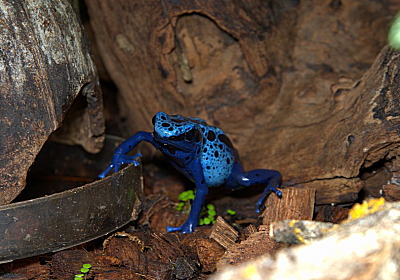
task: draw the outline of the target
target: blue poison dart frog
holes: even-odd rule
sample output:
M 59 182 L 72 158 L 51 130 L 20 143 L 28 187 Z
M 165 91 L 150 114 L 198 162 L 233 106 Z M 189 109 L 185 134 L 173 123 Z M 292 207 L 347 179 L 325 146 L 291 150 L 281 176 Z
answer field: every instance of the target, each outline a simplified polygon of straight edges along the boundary
M 126 155 L 142 141 L 149 142 L 166 156 L 174 167 L 195 183 L 196 189 L 196 194 L 189 217 L 181 227 L 167 227 L 168 232 L 178 231 L 184 233 L 192 233 L 198 224 L 200 212 L 208 192 L 208 187 L 223 185 L 230 189 L 237 189 L 262 184 L 266 186 L 257 204 L 258 213 L 266 196 L 269 192 L 275 192 L 279 197 L 283 194 L 277 189 L 281 182 L 281 175 L 278 171 L 261 169 L 245 172 L 241 164 L 237 152 L 229 139 L 221 129 L 207 124 L 204 120 L 198 118 L 184 117 L 180 115 L 169 115 L 163 112 L 159 112 L 152 118 L 154 129 L 153 133 L 139 131 L 121 144 L 114 153 L 111 163 L 106 170 L 98 176 L 103 179 L 110 170 L 117 172 L 122 164 L 129 163 L 140 164 L 134 159 L 142 155 L 138 154 L 131 156 Z

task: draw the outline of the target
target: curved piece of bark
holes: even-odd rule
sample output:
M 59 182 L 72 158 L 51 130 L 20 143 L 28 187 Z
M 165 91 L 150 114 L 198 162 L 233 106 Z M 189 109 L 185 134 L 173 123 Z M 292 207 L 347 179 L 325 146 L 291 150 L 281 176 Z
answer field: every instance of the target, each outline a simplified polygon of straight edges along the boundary
M 96 152 L 102 147 L 104 128 L 101 109 L 102 101 L 96 70 L 89 52 L 89 47 L 80 22 L 69 1 L 55 1 L 0 1 L 0 68 L 1 72 L 0 81 L 0 132 L 2 136 L 0 143 L 0 205 L 8 203 L 17 196 L 24 187 L 27 172 L 49 135 L 61 125 L 67 111 L 85 84 L 91 84 L 93 90 L 82 98 L 83 105 L 80 115 L 88 121 L 78 123 L 73 129 L 81 132 L 81 141 L 69 141 L 82 144 L 88 151 Z
M 97 43 L 111 76 L 121 91 L 125 112 L 132 133 L 138 130 L 151 130 L 151 117 L 159 110 L 201 117 L 225 130 L 239 151 L 247 169 L 262 168 L 278 169 L 283 173 L 285 184 L 317 188 L 316 203 L 327 203 L 353 201 L 363 184 L 359 170 L 385 158 L 388 153 L 397 154 L 396 116 L 379 113 L 373 103 L 382 104 L 390 99 L 382 86 L 394 87 L 396 83 L 396 73 L 387 71 L 397 63 L 391 59 L 395 54 L 385 48 L 370 70 L 366 72 L 385 43 L 387 26 L 391 18 L 400 8 L 400 4 L 389 1 L 369 2 L 367 6 L 363 1 L 324 1 L 317 3 L 300 1 L 251 1 L 231 0 L 227 2 L 151 0 L 144 5 L 138 1 L 109 3 L 97 0 L 87 2 Z M 388 73 L 393 77 L 385 80 Z

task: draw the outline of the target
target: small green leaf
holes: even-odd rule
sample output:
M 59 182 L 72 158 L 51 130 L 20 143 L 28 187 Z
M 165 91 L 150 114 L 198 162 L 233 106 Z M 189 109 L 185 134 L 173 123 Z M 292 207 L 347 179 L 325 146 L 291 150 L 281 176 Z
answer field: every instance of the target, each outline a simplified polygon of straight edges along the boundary
M 89 269 L 93 266 L 90 264 L 83 264 L 82 267 L 85 268 Z
M 74 280 L 82 280 L 82 277 L 76 277 L 75 275 Z
M 204 225 L 204 220 L 202 219 L 199 220 L 199 225 L 202 226 L 200 225 Z
M 214 217 L 216 215 L 216 211 L 214 210 L 208 210 L 207 212 L 209 216 Z
M 181 211 L 183 208 L 185 204 L 184 202 L 179 202 L 176 208 L 176 210 Z
M 397 50 L 398 49 L 400 49 L 400 13 L 398 13 L 393 20 L 388 33 L 388 44 L 393 48 Z
M 80 271 L 85 274 L 89 272 L 89 269 L 87 268 L 81 268 L 81 270 Z
M 226 211 L 228 215 L 232 215 L 232 216 L 236 214 L 236 211 L 229 209 Z
M 193 190 L 190 190 L 183 192 L 178 195 L 178 199 L 181 201 L 186 201 L 195 199 L 194 198 L 194 194 Z
M 185 192 L 183 192 L 178 195 L 178 199 L 181 201 L 186 201 L 187 194 L 186 196 Z
M 215 206 L 212 204 L 207 204 L 207 209 L 210 210 L 215 210 Z
M 211 220 L 207 217 L 205 218 L 204 219 L 204 224 L 209 225 L 211 222 Z
M 191 192 L 188 196 L 188 199 L 193 200 L 194 200 L 195 196 L 194 192 L 192 190 Z
M 78 278 L 80 279 L 81 278 L 85 275 L 83 274 L 77 274 L 76 276 L 75 274 L 75 279 Z

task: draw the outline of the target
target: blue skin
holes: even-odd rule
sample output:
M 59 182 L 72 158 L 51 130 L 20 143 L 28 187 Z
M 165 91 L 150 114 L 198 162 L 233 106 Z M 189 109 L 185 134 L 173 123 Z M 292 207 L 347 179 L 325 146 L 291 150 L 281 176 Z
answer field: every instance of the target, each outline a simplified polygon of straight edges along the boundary
M 208 188 L 225 184 L 225 188 L 236 189 L 262 184 L 266 186 L 257 204 L 256 212 L 259 212 L 265 198 L 270 191 L 279 196 L 283 195 L 278 189 L 281 182 L 281 174 L 274 170 L 258 169 L 245 172 L 239 160 L 238 154 L 229 139 L 221 129 L 207 124 L 204 120 L 197 118 L 184 117 L 180 115 L 169 115 L 163 112 L 159 112 L 153 117 L 154 133 L 138 132 L 121 144 L 114 153 L 111 163 L 106 170 L 98 176 L 103 179 L 112 169 L 116 173 L 122 164 L 131 163 L 140 164 L 134 159 L 142 155 L 138 154 L 131 156 L 126 155 L 142 141 L 149 142 L 166 156 L 174 167 L 195 183 L 196 187 L 196 194 L 189 217 L 181 227 L 167 227 L 168 232 L 178 231 L 184 233 L 192 233 L 198 224 L 200 212 L 208 192 Z

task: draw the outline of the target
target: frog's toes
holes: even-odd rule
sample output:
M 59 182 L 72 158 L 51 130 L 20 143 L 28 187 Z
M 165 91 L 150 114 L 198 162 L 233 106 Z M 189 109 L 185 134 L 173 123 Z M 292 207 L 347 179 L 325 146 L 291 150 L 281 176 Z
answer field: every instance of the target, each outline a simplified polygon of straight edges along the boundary
M 166 229 L 168 233 L 175 232 L 180 232 L 182 229 L 182 227 L 173 227 L 167 226 Z
M 135 167 L 140 165 L 140 162 L 135 159 L 143 156 L 139 153 L 135 154 L 137 155 L 131 156 L 125 155 L 121 155 L 118 161 L 119 161 L 120 164 L 124 164 L 133 163 Z
M 263 203 L 265 199 L 268 194 L 268 193 L 273 192 L 279 197 L 282 197 L 282 192 L 276 188 L 279 186 L 275 187 L 276 186 L 267 186 L 264 190 L 260 198 L 256 204 L 256 213 L 259 213 L 263 206 Z
M 173 227 L 167 226 L 167 228 L 166 229 L 168 233 L 174 232 L 189 233 L 193 232 L 195 227 L 194 225 L 183 225 L 179 227 Z

